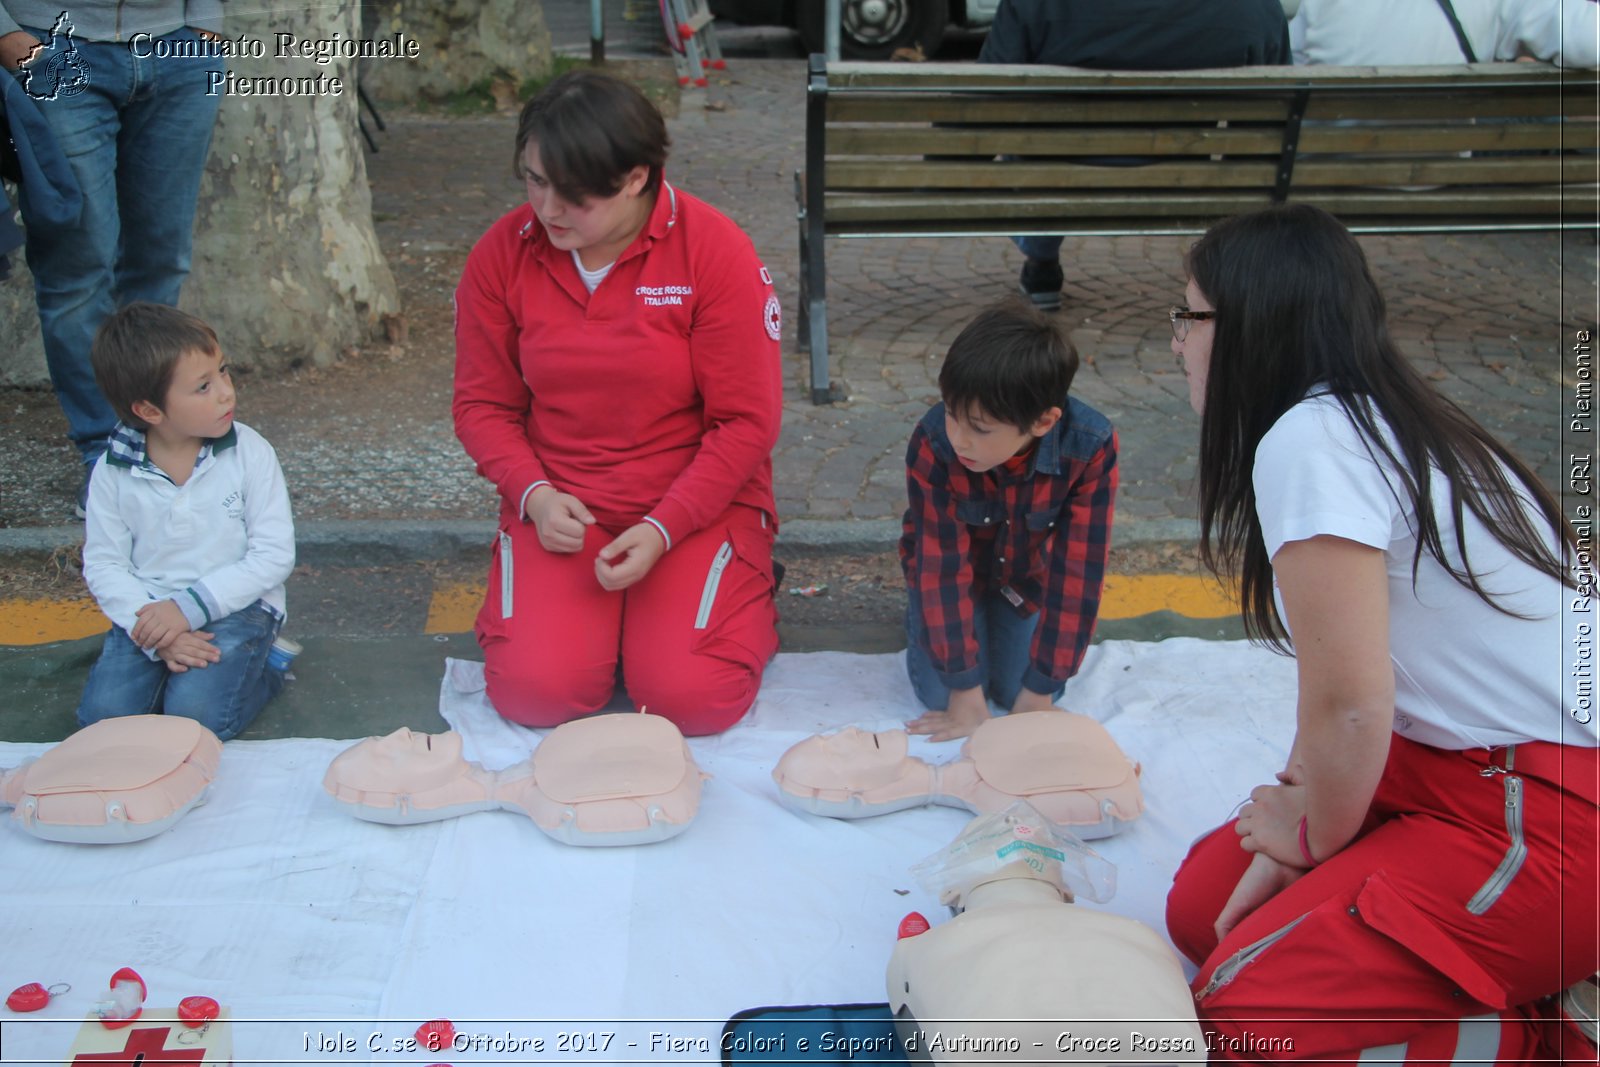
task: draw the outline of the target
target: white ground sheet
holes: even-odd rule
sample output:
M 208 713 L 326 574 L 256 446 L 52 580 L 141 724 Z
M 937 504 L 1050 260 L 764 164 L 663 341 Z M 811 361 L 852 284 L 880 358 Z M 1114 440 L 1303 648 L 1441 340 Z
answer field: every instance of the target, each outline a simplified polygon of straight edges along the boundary
M 908 866 L 946 845 L 971 817 L 961 809 L 925 808 L 850 822 L 800 815 L 780 806 L 769 772 L 781 753 L 806 735 L 847 725 L 888 730 L 918 713 L 899 656 L 814 653 L 777 656 L 751 715 L 721 736 L 690 741 L 697 761 L 708 774 L 697 821 L 678 838 L 645 847 L 579 849 L 555 843 L 518 812 L 493 812 L 408 828 L 358 822 L 327 797 L 319 784 L 329 761 L 350 742 L 306 739 L 228 743 L 209 800 L 160 837 L 124 846 L 76 846 L 37 841 L 11 825 L 0 826 L 0 995 L 25 982 L 71 982 L 73 989 L 33 1017 L 0 1011 L 0 1063 L 60 1062 L 79 1024 L 118 967 L 132 965 L 148 983 L 152 1007 L 170 1007 L 187 994 L 210 994 L 232 1010 L 237 1063 L 491 1063 L 714 1060 L 720 1027 L 733 1012 L 757 1006 L 883 1001 L 884 967 L 901 917 L 916 909 L 937 923 L 948 914 L 908 873 Z M 1061 703 L 1101 720 L 1142 768 L 1147 814 L 1118 836 L 1093 845 L 1118 868 L 1118 893 L 1104 908 L 1162 928 L 1165 893 L 1186 847 L 1282 765 L 1293 730 L 1294 663 L 1239 642 L 1162 641 L 1097 644 Z M 495 768 L 524 759 L 541 735 L 500 721 L 483 697 L 481 664 L 450 660 L 441 689 L 441 711 L 466 740 L 468 756 Z M 422 1019 L 452 1018 L 461 1040 L 455 1053 L 421 1057 L 403 1044 Z M 939 761 L 954 758 L 959 746 L 913 739 L 912 754 Z M 13 766 L 48 746 L 0 743 L 0 766 Z

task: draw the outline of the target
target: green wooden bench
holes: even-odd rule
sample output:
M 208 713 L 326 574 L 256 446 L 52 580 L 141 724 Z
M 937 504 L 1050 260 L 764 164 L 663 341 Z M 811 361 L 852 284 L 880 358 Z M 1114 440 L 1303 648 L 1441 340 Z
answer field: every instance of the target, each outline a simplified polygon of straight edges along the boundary
M 805 169 L 796 173 L 801 263 L 800 346 L 810 352 L 812 401 L 829 401 L 825 239 L 935 236 L 1192 234 L 1223 217 L 1283 201 L 1314 203 L 1330 211 L 1358 233 L 1597 228 L 1598 75 L 1530 62 L 1428 67 L 1268 67 L 1168 72 L 1111 72 L 1059 67 L 956 64 L 827 63 L 815 54 L 808 70 Z

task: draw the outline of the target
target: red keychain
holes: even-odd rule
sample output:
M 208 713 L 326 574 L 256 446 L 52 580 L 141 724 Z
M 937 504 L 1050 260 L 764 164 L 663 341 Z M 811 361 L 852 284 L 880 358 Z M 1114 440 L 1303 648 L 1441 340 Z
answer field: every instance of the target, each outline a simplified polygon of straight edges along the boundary
M 33 1012 L 43 1009 L 53 997 L 61 995 L 72 988 L 68 983 L 58 983 L 47 989 L 39 983 L 32 982 L 19 987 L 6 998 L 6 1005 L 10 1010 L 21 1013 Z
M 177 1017 L 188 1029 L 198 1029 L 219 1017 L 221 1005 L 214 999 L 207 996 L 188 996 L 180 1001 L 177 1010 Z
M 420 1048 L 430 1052 L 437 1052 L 452 1047 L 457 1032 L 449 1019 L 436 1019 L 424 1023 L 417 1029 L 414 1036 Z

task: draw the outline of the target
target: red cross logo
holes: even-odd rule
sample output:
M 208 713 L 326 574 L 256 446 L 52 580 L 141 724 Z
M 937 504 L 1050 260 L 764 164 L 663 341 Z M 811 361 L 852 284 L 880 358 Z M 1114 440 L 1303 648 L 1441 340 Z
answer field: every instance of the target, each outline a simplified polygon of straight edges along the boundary
M 78 1054 L 72 1061 L 72 1066 L 101 1064 L 107 1067 L 151 1067 L 203 1062 L 206 1051 L 202 1048 L 179 1050 L 166 1048 L 166 1039 L 171 1031 L 171 1027 L 147 1027 L 132 1030 L 122 1051 L 118 1052 Z

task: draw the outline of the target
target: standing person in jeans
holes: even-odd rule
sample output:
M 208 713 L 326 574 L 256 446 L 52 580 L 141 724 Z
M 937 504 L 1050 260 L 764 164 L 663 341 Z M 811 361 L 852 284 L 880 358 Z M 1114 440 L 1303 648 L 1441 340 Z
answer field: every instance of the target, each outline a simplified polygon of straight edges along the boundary
M 1291 56 L 1284 0 L 1115 0 L 1002 0 L 979 56 L 979 62 L 1002 64 L 1042 64 L 1118 70 L 1175 70 L 1288 64 Z M 1041 310 L 1059 310 L 1064 277 L 1059 257 L 1062 238 L 1056 234 L 1013 237 L 1026 258 L 1020 277 L 1021 292 Z M 1138 161 L 1125 159 L 1105 162 L 1129 165 Z
M 199 187 L 220 98 L 206 92 L 206 74 L 224 65 L 202 43 L 221 39 L 222 0 L 79 0 L 64 11 L 58 0 L 0 0 L 0 66 L 20 80 L 44 116 L 81 186 L 84 208 L 75 223 L 52 222 L 41 201 L 49 191 L 23 184 L 19 200 L 50 377 L 85 469 L 76 507 L 81 518 L 90 474 L 116 423 L 116 415 L 96 385 L 89 354 L 97 330 L 115 309 L 138 300 L 175 306 L 191 262 L 192 230 Z

